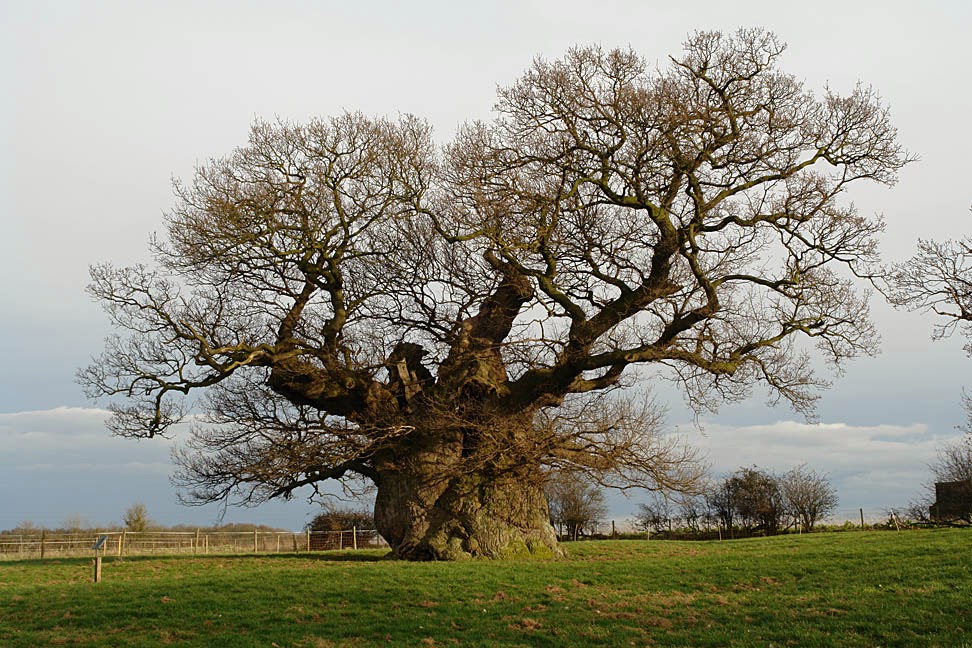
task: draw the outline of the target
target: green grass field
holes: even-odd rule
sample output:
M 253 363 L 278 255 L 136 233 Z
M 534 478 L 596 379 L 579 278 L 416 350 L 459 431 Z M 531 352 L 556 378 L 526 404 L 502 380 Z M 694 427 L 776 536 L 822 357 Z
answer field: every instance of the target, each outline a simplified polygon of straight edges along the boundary
M 569 544 L 570 558 L 553 561 L 433 563 L 414 564 L 383 560 L 380 553 L 326 553 L 318 554 L 104 559 L 103 583 L 93 584 L 90 558 L 0 563 L 0 646 L 101 646 L 150 645 L 308 647 L 389 645 L 534 646 L 972 646 L 972 530 L 933 530 L 905 532 L 835 533 L 720 542 L 608 541 Z

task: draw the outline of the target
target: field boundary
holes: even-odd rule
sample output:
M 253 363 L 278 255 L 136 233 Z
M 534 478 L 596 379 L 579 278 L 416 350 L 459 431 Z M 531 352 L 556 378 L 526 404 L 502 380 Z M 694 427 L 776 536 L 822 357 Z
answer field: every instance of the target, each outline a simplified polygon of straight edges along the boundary
M 12 534 L 0 536 L 0 560 L 21 560 L 43 558 L 99 555 L 118 556 L 224 553 L 294 553 L 329 550 L 351 550 L 381 548 L 389 546 L 375 529 L 354 529 L 337 531 L 212 531 L 201 529 L 193 531 L 103 531 L 95 530 L 69 533 L 43 532 L 28 534 Z M 93 547 L 104 538 L 98 551 Z

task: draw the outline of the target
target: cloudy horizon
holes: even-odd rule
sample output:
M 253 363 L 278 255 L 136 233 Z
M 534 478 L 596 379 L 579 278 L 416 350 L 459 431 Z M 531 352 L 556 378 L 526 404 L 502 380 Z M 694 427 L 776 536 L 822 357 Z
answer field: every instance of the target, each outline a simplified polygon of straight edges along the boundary
M 204 526 L 225 522 L 244 522 L 299 529 L 320 507 L 307 502 L 305 491 L 289 502 L 272 502 L 254 508 L 180 505 L 169 479 L 172 469 L 170 450 L 186 436 L 177 429 L 173 439 L 127 440 L 110 437 L 103 428 L 108 410 L 86 407 L 60 407 L 41 411 L 0 413 L 0 488 L 6 502 L 0 512 L 0 529 L 9 529 L 28 521 L 36 527 L 60 527 L 69 519 L 82 520 L 93 528 L 119 524 L 125 510 L 134 503 L 143 503 L 154 521 L 166 525 L 186 524 Z M 927 466 L 942 442 L 954 438 L 955 434 L 930 428 L 926 423 L 857 425 L 779 419 L 764 424 L 728 425 L 708 420 L 686 422 L 671 427 L 685 443 L 701 448 L 715 478 L 752 465 L 780 474 L 802 464 L 829 477 L 840 498 L 834 520 L 856 520 L 861 508 L 869 520 L 882 519 L 891 508 L 901 509 L 917 496 L 920 484 L 927 481 Z M 631 496 L 610 495 L 610 517 L 619 523 L 634 516 L 647 494 L 637 493 Z M 54 478 L 68 488 L 48 489 L 42 485 Z M 346 500 L 346 505 L 356 506 L 360 503 Z

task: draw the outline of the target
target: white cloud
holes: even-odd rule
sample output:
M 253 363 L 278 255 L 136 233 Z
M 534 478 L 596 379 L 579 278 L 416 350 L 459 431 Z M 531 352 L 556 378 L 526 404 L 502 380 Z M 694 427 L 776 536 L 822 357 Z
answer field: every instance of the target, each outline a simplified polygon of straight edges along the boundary
M 171 462 L 154 462 L 131 461 L 122 463 L 37 463 L 18 466 L 17 470 L 24 472 L 53 473 L 71 472 L 76 473 L 91 473 L 92 478 L 101 478 L 109 474 L 122 475 L 142 475 L 153 474 L 167 476 L 171 473 L 172 467 Z
M 79 422 L 83 425 L 89 425 L 94 422 L 101 424 L 108 414 L 107 410 L 99 408 L 65 407 L 57 407 L 50 409 L 42 410 L 0 413 L 0 431 L 16 428 L 21 432 L 32 431 L 54 431 L 67 432 L 66 425 Z
M 50 410 L 30 411 L 0 414 L 0 466 L 17 471 L 60 470 L 99 470 L 107 473 L 134 472 L 141 466 L 151 466 L 151 472 L 158 472 L 160 466 L 165 466 L 166 474 L 171 468 L 170 453 L 173 442 L 166 439 L 132 441 L 113 437 L 104 424 L 109 414 L 107 410 L 95 408 L 59 407 Z
M 100 443 L 109 435 L 104 426 L 108 411 L 96 408 L 59 407 L 48 410 L 0 413 L 0 451 L 6 451 L 27 445 L 34 447 L 57 446 L 62 449 L 78 447 L 93 443 Z

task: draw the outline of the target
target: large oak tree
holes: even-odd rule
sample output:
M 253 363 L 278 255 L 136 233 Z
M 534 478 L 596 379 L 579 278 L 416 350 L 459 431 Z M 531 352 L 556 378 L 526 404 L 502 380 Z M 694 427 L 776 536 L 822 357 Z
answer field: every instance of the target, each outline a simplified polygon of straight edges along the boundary
M 664 70 L 654 69 L 632 51 L 577 48 L 558 61 L 537 60 L 516 83 L 500 90 L 493 121 L 466 124 L 444 149 L 434 145 L 428 124 L 409 116 L 393 121 L 350 114 L 298 124 L 257 122 L 243 148 L 199 167 L 191 181 L 179 185 L 152 267 L 95 266 L 91 290 L 123 331 L 81 376 L 92 395 L 117 396 L 110 428 L 124 436 L 159 436 L 185 416 L 187 394 L 200 411 L 178 472 L 189 499 L 261 501 L 329 480 L 366 479 L 376 485 L 375 522 L 398 556 L 415 559 L 557 551 L 542 488 L 546 469 L 581 470 L 607 484 L 682 487 L 694 478 L 691 453 L 668 442 L 652 404 L 624 397 L 638 366 L 665 367 L 699 409 L 746 396 L 757 382 L 801 412 L 809 412 L 823 379 L 814 374 L 805 340 L 812 340 L 831 364 L 874 349 L 876 335 L 853 280 L 873 273 L 880 219 L 861 216 L 841 195 L 858 179 L 891 184 L 907 158 L 874 91 L 860 85 L 844 97 L 827 90 L 817 97 L 775 66 L 784 48 L 770 33 L 746 29 L 732 36 L 700 32 Z

